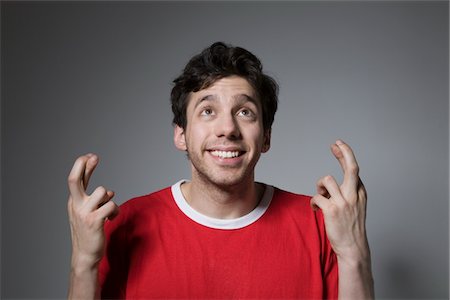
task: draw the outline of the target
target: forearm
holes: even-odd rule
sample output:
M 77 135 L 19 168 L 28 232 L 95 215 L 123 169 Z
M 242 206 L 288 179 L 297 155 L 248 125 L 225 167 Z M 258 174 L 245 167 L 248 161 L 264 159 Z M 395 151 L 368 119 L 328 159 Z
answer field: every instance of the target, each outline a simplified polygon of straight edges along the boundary
M 374 299 L 374 285 L 371 267 L 370 253 L 367 257 L 354 259 L 350 259 L 338 258 L 339 280 L 339 300 L 345 300 L 356 299 L 360 300 L 365 299 Z
M 76 263 L 76 259 L 72 259 L 72 265 L 70 273 L 70 279 L 68 297 L 69 300 L 81 299 L 86 300 L 96 299 L 100 299 L 100 291 L 98 279 L 98 264 L 92 264 Z

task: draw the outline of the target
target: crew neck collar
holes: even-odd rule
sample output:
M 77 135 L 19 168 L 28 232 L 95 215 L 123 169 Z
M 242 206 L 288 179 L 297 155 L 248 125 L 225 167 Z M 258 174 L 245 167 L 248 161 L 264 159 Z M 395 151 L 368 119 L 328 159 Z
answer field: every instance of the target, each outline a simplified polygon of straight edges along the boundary
M 177 205 L 184 214 L 195 222 L 210 228 L 227 230 L 238 229 L 245 227 L 257 221 L 261 217 L 263 216 L 269 206 L 272 199 L 274 190 L 273 186 L 265 185 L 265 190 L 261 200 L 256 208 L 247 214 L 241 217 L 232 219 L 225 219 L 213 218 L 200 213 L 190 206 L 186 200 L 181 190 L 181 185 L 189 180 L 183 179 L 172 185 L 171 190 L 172 194 Z

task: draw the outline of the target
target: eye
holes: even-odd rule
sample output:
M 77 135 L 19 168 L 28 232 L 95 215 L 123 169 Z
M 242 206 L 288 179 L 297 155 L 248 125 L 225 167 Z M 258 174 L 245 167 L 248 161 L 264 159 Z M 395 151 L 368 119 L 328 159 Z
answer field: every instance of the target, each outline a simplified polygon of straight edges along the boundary
M 213 110 L 210 108 L 205 108 L 201 111 L 201 115 L 204 116 L 209 116 L 213 114 Z
M 254 117 L 254 113 L 249 109 L 243 109 L 239 111 L 238 115 L 240 116 L 247 117 L 247 118 Z

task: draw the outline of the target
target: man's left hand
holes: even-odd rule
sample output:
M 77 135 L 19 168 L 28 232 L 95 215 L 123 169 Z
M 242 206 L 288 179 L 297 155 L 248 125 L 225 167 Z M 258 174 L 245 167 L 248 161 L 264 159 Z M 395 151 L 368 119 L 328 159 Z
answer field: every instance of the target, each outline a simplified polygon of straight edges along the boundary
M 366 214 L 367 194 L 364 186 L 359 176 L 359 167 L 351 147 L 339 140 L 330 147 L 332 152 L 341 165 L 344 174 L 343 183 L 339 186 L 334 178 L 328 174 L 317 181 L 317 193 L 311 200 L 311 204 L 314 209 L 320 208 L 323 213 L 327 235 L 333 249 L 339 260 L 349 261 L 356 260 L 360 261 L 370 259 L 370 255 L 365 226 Z

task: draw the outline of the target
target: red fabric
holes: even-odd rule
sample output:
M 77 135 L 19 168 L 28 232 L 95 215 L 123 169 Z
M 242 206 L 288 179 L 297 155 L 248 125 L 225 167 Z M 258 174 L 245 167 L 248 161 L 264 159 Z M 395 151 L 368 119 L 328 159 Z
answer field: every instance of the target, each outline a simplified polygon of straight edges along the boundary
M 113 221 L 107 222 L 105 229 L 107 236 L 107 253 L 101 262 L 99 275 L 102 288 L 102 298 L 146 299 L 151 298 L 255 298 L 266 299 L 270 298 L 333 299 L 337 298 L 338 288 L 338 274 L 336 257 L 326 237 L 322 214 L 311 209 L 309 197 L 290 193 L 276 189 L 271 204 L 263 216 L 252 224 L 243 228 L 230 230 L 214 229 L 199 224 L 184 215 L 175 203 L 169 187 L 158 192 L 130 200 L 122 205 L 119 216 Z

